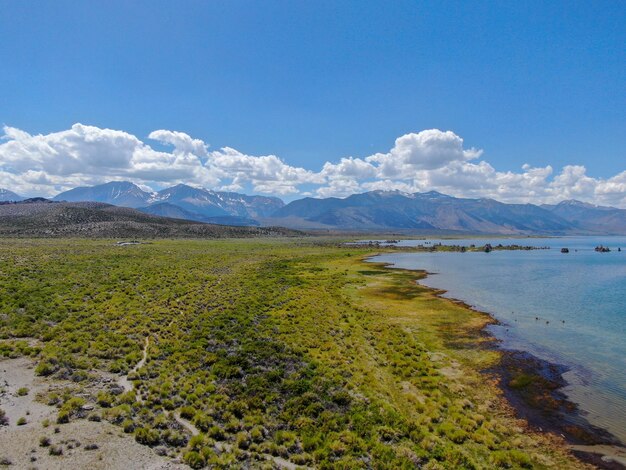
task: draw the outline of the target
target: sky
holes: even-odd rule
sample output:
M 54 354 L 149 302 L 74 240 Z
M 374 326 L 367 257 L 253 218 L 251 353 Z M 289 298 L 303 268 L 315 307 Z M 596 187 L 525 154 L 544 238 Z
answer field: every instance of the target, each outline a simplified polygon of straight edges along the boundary
M 156 190 L 180 182 L 207 188 L 276 195 L 284 198 L 341 196 L 370 190 L 437 191 L 464 197 L 489 197 L 508 202 L 553 202 L 571 198 L 626 208 L 626 4 L 622 1 L 579 2 L 315 1 L 109 1 L 105 2 L 0 0 L 0 186 L 25 195 L 51 195 L 75 186 L 125 179 Z

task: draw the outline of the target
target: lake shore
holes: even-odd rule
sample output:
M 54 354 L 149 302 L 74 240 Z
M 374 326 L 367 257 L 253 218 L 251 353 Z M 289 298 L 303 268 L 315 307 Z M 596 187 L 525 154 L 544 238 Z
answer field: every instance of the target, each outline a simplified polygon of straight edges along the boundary
M 51 420 L 63 436 L 103 423 L 147 451 L 201 468 L 213 465 L 258 467 L 271 454 L 275 463 L 322 468 L 545 468 L 590 469 L 596 467 L 576 458 L 561 435 L 538 431 L 519 418 L 499 387 L 499 376 L 490 370 L 502 362 L 493 337 L 484 330 L 494 319 L 440 296 L 440 292 L 416 284 L 417 272 L 394 270 L 362 261 L 379 249 L 349 248 L 308 240 L 238 241 L 162 241 L 119 248 L 108 241 L 34 241 L 5 242 L 2 259 L 7 281 L 0 285 L 5 303 L 0 331 L 2 355 L 11 358 L 29 356 L 36 360 L 28 377 L 69 391 L 25 395 L 54 405 Z M 18 427 L 13 413 L 6 434 L 23 433 L 35 444 L 46 428 L 32 423 Z M 97 454 L 76 451 L 76 443 L 64 438 L 63 453 L 69 460 Z M 139 363 L 144 365 L 131 376 L 132 390 L 125 391 L 118 381 Z M 28 455 L 14 455 L 14 449 L 0 449 L 15 463 Z M 26 337 L 38 341 L 38 349 L 29 349 Z M 103 465 L 114 462 L 104 453 Z
M 607 470 L 626 469 L 626 448 L 620 440 L 607 431 L 588 422 L 578 408 L 561 390 L 568 383 L 562 375 L 568 371 L 568 367 L 541 359 L 526 351 L 504 349 L 500 346 L 501 340 L 486 328 L 491 325 L 499 325 L 500 321 L 492 314 L 477 309 L 464 301 L 445 296 L 448 291 L 423 285 L 420 281 L 432 274 L 424 270 L 399 268 L 390 263 L 377 262 L 374 256 L 363 259 L 366 263 L 380 266 L 395 271 L 403 271 L 415 275 L 415 284 L 431 291 L 433 295 L 485 318 L 481 333 L 491 340 L 480 346 L 490 348 L 499 354 L 500 359 L 494 366 L 481 370 L 485 375 L 497 377 L 496 383 L 503 396 L 515 411 L 516 416 L 526 421 L 529 428 L 544 433 L 550 433 L 563 438 L 568 449 L 582 461 Z

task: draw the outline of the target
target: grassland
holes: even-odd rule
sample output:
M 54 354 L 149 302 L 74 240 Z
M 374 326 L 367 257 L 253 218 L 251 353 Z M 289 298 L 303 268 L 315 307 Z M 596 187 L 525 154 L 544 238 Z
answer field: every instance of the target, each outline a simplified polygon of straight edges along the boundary
M 556 437 L 532 432 L 515 418 L 495 385 L 496 378 L 479 372 L 496 366 L 500 357 L 481 330 L 491 318 L 437 296 L 434 291 L 415 285 L 416 272 L 386 269 L 362 261 L 377 248 L 359 247 L 346 248 L 309 240 L 160 240 L 150 244 L 119 246 L 105 240 L 0 240 L 0 356 L 33 358 L 38 376 L 67 385 L 53 393 L 41 394 L 38 399 L 57 408 L 55 427 L 78 421 L 108 421 L 137 441 L 194 468 L 285 467 L 302 466 L 320 468 L 584 468 L 582 464 L 569 455 Z

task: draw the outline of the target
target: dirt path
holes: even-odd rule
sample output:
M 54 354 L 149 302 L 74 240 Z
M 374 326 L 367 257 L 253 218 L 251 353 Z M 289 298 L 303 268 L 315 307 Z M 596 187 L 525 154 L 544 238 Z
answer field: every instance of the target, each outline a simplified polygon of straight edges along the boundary
M 129 373 L 118 380 L 118 384 L 126 391 L 133 391 L 134 387 L 132 383 L 128 378 L 130 374 L 138 371 L 145 363 L 147 359 L 147 352 L 149 345 L 149 336 L 146 336 L 142 358 L 133 368 Z M 200 432 L 191 421 L 188 420 L 181 417 L 179 411 L 171 414 L 178 424 L 193 436 L 198 436 Z M 269 455 L 265 455 L 265 458 L 269 461 L 273 462 L 278 468 L 289 470 L 295 470 L 298 468 L 302 468 L 285 459 Z M 222 451 L 226 450 L 230 451 L 232 449 L 232 445 L 227 443 L 217 442 L 215 445 L 216 449 Z
M 272 462 L 280 468 L 288 470 L 305 469 L 309 469 L 309 467 L 300 467 L 296 465 L 289 461 L 282 458 L 269 455 L 266 455 L 267 460 Z
M 179 412 L 175 412 L 173 415 L 174 419 L 193 436 L 195 436 L 199 434 L 199 430 L 189 421 L 181 417 Z
M 146 336 L 145 341 L 144 347 L 142 353 L 142 359 L 133 367 L 129 373 L 123 376 L 118 379 L 118 385 L 122 387 L 126 392 L 133 391 L 134 387 L 132 383 L 128 378 L 129 375 L 138 371 L 142 367 L 143 367 L 147 359 L 147 352 L 149 345 L 149 336 Z

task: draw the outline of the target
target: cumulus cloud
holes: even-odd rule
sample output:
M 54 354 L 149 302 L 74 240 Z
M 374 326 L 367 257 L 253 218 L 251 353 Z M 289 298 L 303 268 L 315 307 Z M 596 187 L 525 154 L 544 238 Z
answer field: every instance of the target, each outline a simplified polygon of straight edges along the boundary
M 406 134 L 396 139 L 394 147 L 386 154 L 379 153 L 366 158 L 366 162 L 377 163 L 381 174 L 388 178 L 402 177 L 413 172 L 421 170 L 434 170 L 445 167 L 453 162 L 463 162 L 477 158 L 481 155 L 482 151 L 474 149 L 463 149 L 463 138 L 450 131 L 443 132 L 437 129 L 431 129 L 415 133 Z
M 75 124 L 68 130 L 42 135 L 32 135 L 21 130 L 5 126 L 3 140 L 7 141 L 0 145 L 0 184 L 10 186 L 27 194 L 35 192 L 47 195 L 81 184 L 94 184 L 113 179 L 129 179 L 143 181 L 165 182 L 191 180 L 214 185 L 218 181 L 203 164 L 194 152 L 203 149 L 197 142 L 182 133 L 161 134 L 162 142 L 167 141 L 175 146 L 174 152 L 159 152 L 132 135 L 122 131 Z
M 224 147 L 218 151 L 210 152 L 207 165 L 213 167 L 222 179 L 233 180 L 227 187 L 236 188 L 243 188 L 244 183 L 249 182 L 257 192 L 282 195 L 294 194 L 298 192 L 298 187 L 306 183 L 319 184 L 324 183 L 324 178 L 314 172 L 301 168 L 288 165 L 275 155 L 261 156 L 252 156 L 244 154 L 230 147 Z
M 0 146 L 0 186 L 27 195 L 52 195 L 75 186 L 96 184 L 112 180 L 131 180 L 144 188 L 182 183 L 228 191 L 245 191 L 294 197 L 313 194 L 319 197 L 342 197 L 358 192 L 374 190 L 396 190 L 411 192 L 435 190 L 460 197 L 492 198 L 508 202 L 549 203 L 574 198 L 596 203 L 626 207 L 626 170 L 608 179 L 589 177 L 584 166 L 567 165 L 557 174 L 551 166 L 539 167 L 524 166 L 517 172 L 501 172 L 482 158 L 482 150 L 465 147 L 462 138 L 453 132 L 431 129 L 398 137 L 389 151 L 361 157 L 345 157 L 336 162 L 325 162 L 318 171 L 290 165 L 276 155 L 248 155 L 227 146 L 210 152 L 207 144 L 180 131 L 156 130 L 148 134 L 148 139 L 159 144 L 158 149 L 127 132 L 76 124 L 69 129 L 44 135 L 33 135 L 17 128 L 5 126 Z
M 459 197 L 492 198 L 506 202 L 525 203 L 554 203 L 573 198 L 595 203 L 626 207 L 626 171 L 607 179 L 589 177 L 584 166 L 570 165 L 564 167 L 560 173 L 555 175 L 552 166 L 538 167 L 523 165 L 520 172 L 500 172 L 485 160 L 480 160 L 483 150 L 464 147 L 462 138 L 453 132 L 431 129 L 415 133 L 407 134 L 397 138 L 393 147 L 387 153 L 379 153 L 360 159 L 356 158 L 342 159 L 338 164 L 326 163 L 321 172 L 327 177 L 328 183 L 317 190 L 317 194 L 322 197 L 371 190 L 397 190 L 405 192 L 420 192 L 434 190 Z
M 165 130 L 156 130 L 149 134 L 148 138 L 165 144 L 169 144 L 175 147 L 174 153 L 185 153 L 192 154 L 203 157 L 207 155 L 207 146 L 201 139 L 193 139 L 187 134 L 182 132 Z

